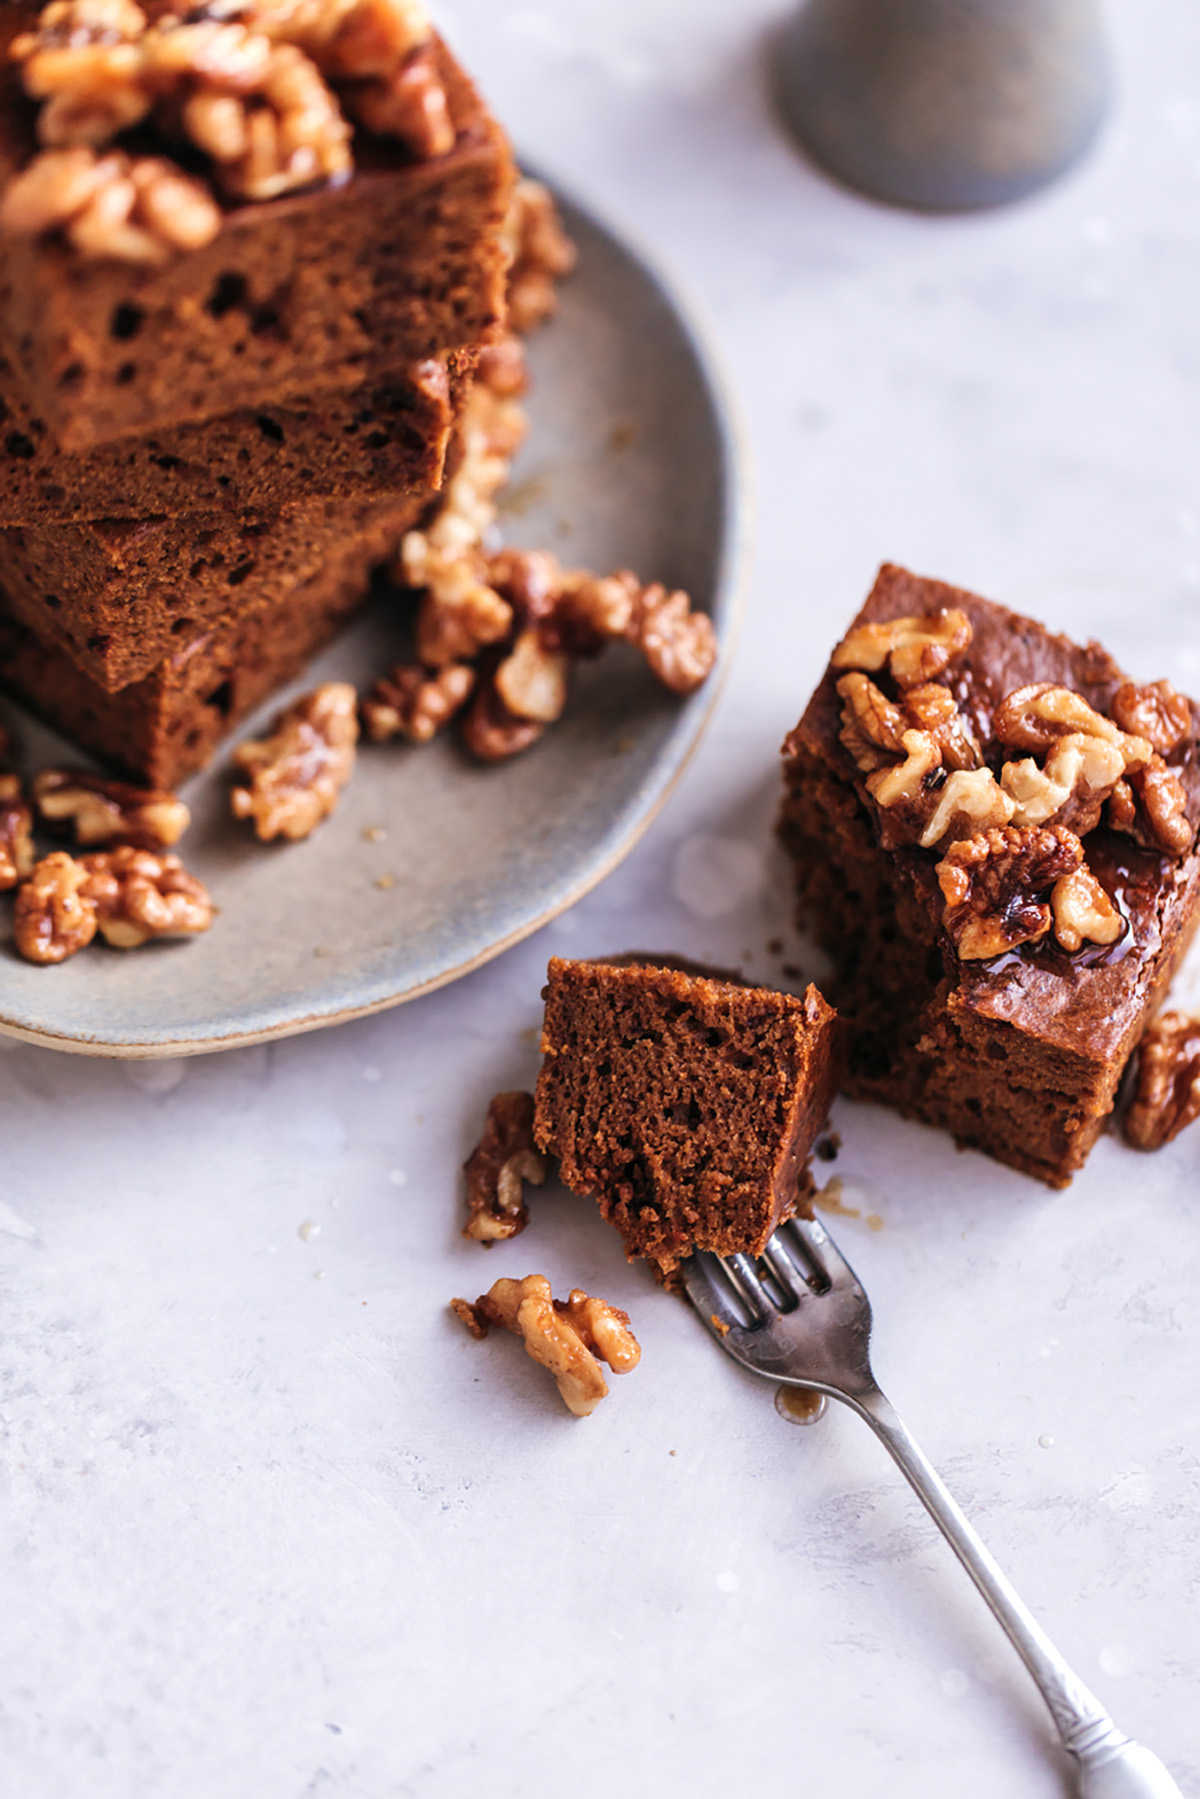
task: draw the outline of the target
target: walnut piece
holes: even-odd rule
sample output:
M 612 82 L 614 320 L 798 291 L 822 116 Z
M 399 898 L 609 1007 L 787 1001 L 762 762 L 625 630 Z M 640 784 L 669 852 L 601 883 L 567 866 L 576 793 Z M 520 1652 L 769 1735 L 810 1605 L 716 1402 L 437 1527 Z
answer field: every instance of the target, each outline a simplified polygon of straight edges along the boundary
M 928 734 L 937 745 L 943 766 L 953 772 L 978 770 L 982 759 L 981 748 L 951 691 L 942 685 L 930 681 L 910 688 L 901 695 L 904 715 L 913 727 Z
M 236 819 L 253 819 L 257 836 L 265 842 L 281 836 L 293 841 L 305 838 L 335 809 L 341 792 L 353 770 L 358 732 L 356 691 L 347 683 L 327 683 L 297 700 L 276 719 L 271 735 L 263 740 L 249 740 L 234 749 L 234 764 L 246 779 L 231 790 L 231 806 Z
M 480 760 L 487 762 L 504 761 L 532 746 L 543 734 L 545 725 L 538 721 L 521 718 L 509 711 L 496 689 L 493 670 L 483 674 L 477 683 L 472 701 L 462 716 L 461 733 L 464 746 Z
M 1102 808 L 1127 770 L 1123 745 L 1094 735 L 1074 733 L 1056 739 L 1042 768 L 1031 757 L 1005 763 L 1001 773 L 1001 785 L 1014 804 L 1013 821 L 1018 825 L 1038 825 L 1055 820 L 1083 836 L 1098 823 Z
M 1177 857 L 1187 854 L 1192 847 L 1195 831 L 1187 815 L 1187 795 L 1178 774 L 1155 752 L 1145 766 L 1131 770 L 1128 775 L 1127 784 L 1134 807 L 1133 819 L 1130 828 L 1139 841 Z M 1122 807 L 1119 816 L 1126 816 L 1126 808 Z
M 945 903 L 943 923 L 961 961 L 989 959 L 1022 944 L 1040 941 L 1051 929 L 1052 915 L 1048 897 L 1058 880 L 1074 871 L 1084 860 L 1081 840 L 1064 828 L 1010 827 L 992 829 L 952 845 L 935 870 Z
M 464 1166 L 469 1217 L 462 1235 L 486 1243 L 515 1236 L 525 1229 L 529 1216 L 523 1195 L 524 1183 L 542 1186 L 546 1171 L 544 1160 L 535 1148 L 533 1133 L 534 1101 L 531 1093 L 522 1091 L 497 1094 L 490 1102 L 481 1139 Z
M 17 951 L 29 961 L 43 965 L 59 964 L 91 943 L 97 928 L 96 905 L 82 891 L 88 879 L 87 869 L 67 852 L 54 852 L 37 862 L 29 878 L 17 889 L 14 911 L 14 938 Z
M 0 230 L 16 237 L 35 236 L 62 228 L 71 244 L 84 255 L 151 265 L 163 262 L 172 250 L 198 248 L 213 240 L 220 227 L 221 213 L 202 183 L 162 159 L 113 151 L 100 157 L 90 147 L 45 150 L 11 180 L 0 198 Z
M 508 310 L 511 329 L 526 334 L 553 314 L 557 304 L 556 281 L 571 272 L 576 260 L 575 248 L 563 230 L 552 196 L 543 184 L 525 177 L 516 184 L 503 234 L 509 254 Z
M 1121 914 L 1104 888 L 1084 862 L 1077 868 L 1061 876 L 1052 889 L 1051 902 L 1055 936 L 1061 948 L 1074 953 L 1086 942 L 1108 946 L 1120 939 L 1125 927 Z
M 136 948 L 155 937 L 198 934 L 210 928 L 215 911 L 205 885 L 187 871 L 177 857 L 126 845 L 104 852 L 96 852 L 79 858 L 86 877 L 79 894 L 93 905 L 100 932 L 110 946 L 123 949 Z
M 512 648 L 496 668 L 493 678 L 496 694 L 507 711 L 517 718 L 544 724 L 555 722 L 565 709 L 568 691 L 569 658 L 560 651 L 547 650 L 537 629 L 527 629 L 518 636 Z
M 1034 683 L 1013 691 L 1002 700 L 993 716 L 993 730 L 998 741 L 1008 746 L 1036 752 L 1047 752 L 1062 738 L 1079 735 L 1100 739 L 1121 749 L 1128 768 L 1143 763 L 1150 757 L 1150 745 L 1142 739 L 1128 736 L 1111 720 L 1098 712 L 1078 692 L 1054 683 Z
M 1162 680 L 1144 686 L 1125 681 L 1115 692 L 1111 705 L 1113 718 L 1124 732 L 1146 740 L 1155 752 L 1164 757 L 1180 746 L 1193 730 L 1191 702 L 1168 681 Z
M 640 589 L 633 601 L 631 615 L 623 635 L 640 650 L 658 681 L 677 694 L 690 694 L 705 682 L 715 663 L 717 651 L 715 634 L 708 615 L 692 610 L 689 596 L 681 590 L 671 591 L 658 583 Z
M 640 1361 L 640 1349 L 625 1312 L 576 1288 L 565 1302 L 552 1300 L 550 1283 L 544 1276 L 530 1275 L 521 1280 L 501 1279 L 471 1307 L 462 1301 L 452 1302 L 452 1308 L 476 1336 L 485 1335 L 488 1325 L 498 1325 L 524 1338 L 528 1355 L 553 1373 L 559 1391 L 570 1411 L 580 1417 L 589 1415 L 609 1392 L 600 1364 L 604 1361 L 617 1375 L 632 1370 Z
M 366 735 L 374 743 L 400 736 L 412 743 L 425 744 L 464 707 L 475 685 L 475 670 L 460 662 L 449 662 L 434 670 L 416 665 L 399 665 L 377 681 L 360 702 L 359 712 Z
M 834 650 L 831 660 L 833 668 L 877 671 L 886 668 L 902 689 L 933 682 L 972 642 L 973 630 L 967 615 L 958 608 L 941 608 L 930 614 L 900 617 L 886 622 L 863 624 L 853 629 Z
M 1139 1046 L 1134 1094 L 1123 1121 L 1123 1134 L 1127 1142 L 1137 1149 L 1152 1150 L 1163 1147 L 1200 1115 L 1200 1019 L 1175 1012 L 1163 1013 L 1147 1030 Z
M 427 160 L 448 154 L 455 146 L 457 136 L 437 62 L 428 48 L 415 50 L 399 67 L 389 74 L 342 88 L 342 97 L 352 117 L 376 135 L 393 137 L 405 143 L 418 159 Z
M 1007 825 L 1013 817 L 1012 802 L 997 782 L 991 770 L 986 767 L 972 770 L 955 770 L 937 793 L 936 804 L 919 838 L 920 847 L 928 848 L 969 838 L 989 830 Z
M 31 836 L 32 812 L 23 799 L 20 780 L 16 775 L 0 773 L 0 892 L 8 891 L 31 875 L 36 860 Z
M 72 830 L 75 843 L 81 846 L 122 843 L 149 850 L 168 849 L 178 842 L 191 821 L 188 807 L 171 792 L 138 788 L 86 771 L 70 769 L 45 769 L 33 781 L 33 798 L 39 816 L 48 826 Z

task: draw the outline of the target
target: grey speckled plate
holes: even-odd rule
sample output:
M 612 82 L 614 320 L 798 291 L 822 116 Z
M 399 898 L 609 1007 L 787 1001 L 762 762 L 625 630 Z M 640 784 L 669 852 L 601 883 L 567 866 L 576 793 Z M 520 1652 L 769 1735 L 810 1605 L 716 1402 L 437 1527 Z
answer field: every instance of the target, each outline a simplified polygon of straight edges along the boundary
M 195 820 L 182 848 L 187 863 L 209 884 L 221 913 L 208 936 L 120 953 L 96 946 L 57 968 L 37 969 L 15 957 L 5 906 L 0 945 L 0 1031 L 79 1053 L 140 1057 L 200 1053 L 329 1024 L 404 1001 L 463 974 L 547 922 L 605 876 L 648 826 L 697 742 L 716 700 L 719 674 L 687 701 L 663 692 L 624 645 L 578 671 L 567 716 L 529 753 L 497 768 L 470 763 L 450 736 L 426 748 L 366 747 L 337 813 L 306 844 L 263 847 L 227 816 L 227 756 L 184 789 Z M 556 319 L 533 340 L 532 432 L 515 474 L 504 526 L 508 541 L 553 548 L 571 564 L 635 567 L 644 577 L 686 587 L 717 624 L 724 662 L 729 656 L 742 560 L 741 496 L 733 435 L 711 369 L 677 303 L 632 250 L 575 207 L 563 206 L 581 255 Z M 404 652 L 404 626 L 386 603 L 339 640 L 294 690 L 334 677 L 366 683 Z M 43 728 L 15 719 L 31 768 L 73 756 Z M 241 734 L 266 724 L 281 702 L 277 697 Z

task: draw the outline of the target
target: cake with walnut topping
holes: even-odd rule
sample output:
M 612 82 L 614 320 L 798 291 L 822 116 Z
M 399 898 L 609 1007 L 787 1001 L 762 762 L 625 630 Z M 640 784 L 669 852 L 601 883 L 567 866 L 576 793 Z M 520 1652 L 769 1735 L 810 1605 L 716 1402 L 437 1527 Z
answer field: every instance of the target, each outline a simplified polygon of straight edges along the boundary
M 1064 1185 L 1082 1164 L 1110 1114 L 1122 1073 L 1196 927 L 1200 882 L 1195 836 L 1200 813 L 1200 711 L 1166 681 L 1140 687 L 1095 642 L 1080 646 L 995 603 L 886 565 L 784 748 L 782 836 L 795 861 L 801 918 L 835 957 L 833 996 L 846 1027 L 849 1092 L 886 1103 L 1053 1185 Z

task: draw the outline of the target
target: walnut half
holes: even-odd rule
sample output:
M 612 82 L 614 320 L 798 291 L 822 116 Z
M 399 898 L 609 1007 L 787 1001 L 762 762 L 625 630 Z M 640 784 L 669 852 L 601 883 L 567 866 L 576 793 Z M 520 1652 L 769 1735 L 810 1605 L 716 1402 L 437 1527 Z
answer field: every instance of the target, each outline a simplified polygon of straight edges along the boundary
M 1057 882 L 1077 870 L 1084 859 L 1081 840 L 1064 828 L 1010 827 L 993 829 L 953 844 L 935 870 L 945 903 L 943 924 L 961 961 L 990 959 L 1022 944 L 1039 942 L 1051 930 L 1052 914 L 1049 897 Z
M 70 829 L 78 846 L 123 843 L 150 850 L 168 849 L 178 842 L 191 820 L 188 808 L 172 792 L 142 789 L 82 770 L 45 769 L 33 781 L 33 798 L 40 818 L 49 826 Z
M 1200 1115 L 1200 1019 L 1171 1011 L 1160 1016 L 1147 1030 L 1139 1048 L 1134 1096 L 1123 1121 L 1123 1133 L 1127 1142 L 1138 1149 L 1151 1150 L 1163 1147 Z
M 854 627 L 835 649 L 831 658 L 833 668 L 878 671 L 885 667 L 902 689 L 935 681 L 951 663 L 963 654 L 972 641 L 973 629 L 967 615 L 958 608 L 941 608 L 927 615 L 901 617 L 883 622 L 870 622 Z
M 27 960 L 42 965 L 57 965 L 87 946 L 96 934 L 97 922 L 96 907 L 82 890 L 88 880 L 87 870 L 68 853 L 60 850 L 41 859 L 17 891 L 14 912 L 14 937 L 17 950 Z
M 278 717 L 269 738 L 247 741 L 235 748 L 234 763 L 242 778 L 230 793 L 234 817 L 253 820 L 258 837 L 265 842 L 281 836 L 293 841 L 305 838 L 335 809 L 341 791 L 353 772 L 358 734 L 356 689 L 346 683 L 326 683 L 298 700 Z
M 206 887 L 184 868 L 178 857 L 123 845 L 110 851 L 94 853 L 79 859 L 87 875 L 80 894 L 94 906 L 99 931 L 111 948 L 137 948 L 155 937 L 201 934 L 210 927 L 215 911 Z
M 528 1355 L 553 1373 L 559 1391 L 572 1414 L 588 1416 L 609 1392 L 600 1364 L 605 1361 L 615 1374 L 631 1371 L 640 1361 L 640 1349 L 625 1312 L 576 1288 L 566 1302 L 553 1300 L 549 1281 L 544 1276 L 530 1275 L 521 1280 L 501 1279 L 472 1306 L 461 1300 L 452 1301 L 452 1310 L 478 1338 L 486 1335 L 488 1326 L 498 1325 L 524 1338 Z
M 465 1237 L 487 1243 L 516 1236 L 526 1227 L 529 1218 L 522 1191 L 525 1183 L 540 1187 L 545 1179 L 545 1164 L 533 1141 L 534 1096 L 526 1091 L 499 1093 L 490 1102 L 481 1139 L 464 1166 L 469 1217 L 462 1233 Z

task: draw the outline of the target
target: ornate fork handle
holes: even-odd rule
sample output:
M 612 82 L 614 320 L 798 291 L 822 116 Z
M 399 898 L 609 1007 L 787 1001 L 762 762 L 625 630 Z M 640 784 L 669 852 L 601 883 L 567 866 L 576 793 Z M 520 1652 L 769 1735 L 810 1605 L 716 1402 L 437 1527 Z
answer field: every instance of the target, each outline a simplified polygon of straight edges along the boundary
M 874 1386 L 857 1395 L 835 1394 L 861 1415 L 882 1441 L 922 1501 L 1020 1655 L 1046 1701 L 1065 1748 L 1077 1759 L 1081 1799 L 1182 1799 L 1179 1787 L 1156 1756 L 1124 1735 L 1055 1648 L 976 1533 L 885 1396 Z

